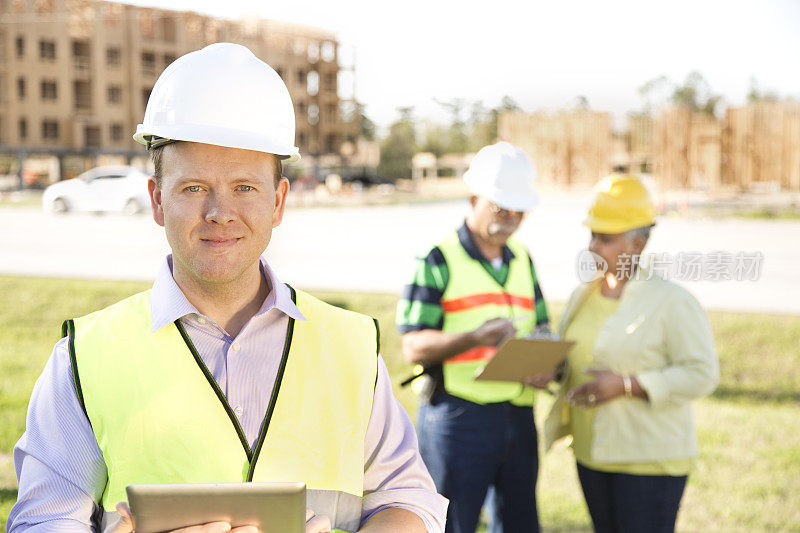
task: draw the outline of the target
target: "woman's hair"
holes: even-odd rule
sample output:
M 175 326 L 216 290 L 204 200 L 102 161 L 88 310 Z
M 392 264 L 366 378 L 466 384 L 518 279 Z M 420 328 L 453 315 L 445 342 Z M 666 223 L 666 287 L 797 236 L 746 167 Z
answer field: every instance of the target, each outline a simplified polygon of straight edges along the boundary
M 626 233 L 626 238 L 630 241 L 634 240 L 635 238 L 640 237 L 646 242 L 648 241 L 651 229 L 652 229 L 653 225 L 648 225 L 628 230 Z

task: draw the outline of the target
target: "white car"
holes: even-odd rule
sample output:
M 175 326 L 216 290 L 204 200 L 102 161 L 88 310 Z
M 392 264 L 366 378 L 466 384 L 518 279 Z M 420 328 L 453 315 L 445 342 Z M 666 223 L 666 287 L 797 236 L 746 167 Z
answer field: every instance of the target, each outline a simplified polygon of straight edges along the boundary
M 121 212 L 132 215 L 142 212 L 150 203 L 147 185 L 149 175 L 140 169 L 129 166 L 100 166 L 83 173 L 75 178 L 55 183 L 46 188 L 42 196 L 44 210 L 55 213 L 64 213 L 70 211 L 114 212 Z

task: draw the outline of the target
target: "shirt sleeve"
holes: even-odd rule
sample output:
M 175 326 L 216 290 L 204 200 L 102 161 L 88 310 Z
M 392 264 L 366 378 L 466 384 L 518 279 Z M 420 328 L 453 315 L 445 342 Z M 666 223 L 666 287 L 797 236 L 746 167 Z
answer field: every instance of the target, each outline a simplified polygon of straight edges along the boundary
M 449 271 L 443 254 L 438 247 L 433 247 L 426 256 L 418 258 L 415 263 L 415 269 L 412 281 L 404 287 L 403 293 L 398 303 L 396 322 L 398 331 L 404 333 L 426 329 L 442 329 L 443 321 L 443 312 L 441 304 L 441 300 L 449 278 Z
M 437 493 L 434 483 L 425 466 L 419 453 L 416 433 L 409 417 L 392 392 L 391 382 L 383 359 L 379 356 L 378 373 L 372 410 L 365 439 L 364 497 L 362 511 L 362 524 L 380 510 L 388 508 L 401 508 L 411 511 L 422 519 L 429 533 L 443 533 L 448 500 Z
M 668 333 L 664 341 L 667 353 L 668 363 L 664 368 L 642 372 L 636 375 L 637 380 L 648 395 L 649 404 L 655 409 L 667 402 L 684 403 L 711 393 L 717 386 L 719 379 L 719 365 L 711 329 L 706 314 L 693 296 L 683 289 L 677 289 L 672 299 L 666 304 L 670 306 L 667 318 Z
M 98 514 L 97 502 L 101 496 L 107 480 L 107 470 L 90 425 L 79 403 L 74 389 L 66 338 L 56 344 L 52 354 L 34 387 L 28 409 L 25 432 L 15 446 L 13 455 L 19 486 L 18 498 L 8 517 L 7 533 L 26 531 L 45 531 L 84 532 L 92 531 L 92 521 Z
M 532 259 L 529 254 L 529 259 L 533 284 L 535 308 L 536 326 L 549 323 L 549 317 L 546 304 L 538 279 L 534 264 Z

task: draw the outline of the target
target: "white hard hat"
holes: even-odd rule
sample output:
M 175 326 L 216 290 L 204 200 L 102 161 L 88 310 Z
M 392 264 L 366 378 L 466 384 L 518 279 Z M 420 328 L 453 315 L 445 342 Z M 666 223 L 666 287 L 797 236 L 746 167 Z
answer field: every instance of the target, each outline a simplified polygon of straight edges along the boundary
M 533 164 L 523 151 L 507 142 L 499 142 L 483 148 L 475 155 L 463 177 L 473 194 L 485 197 L 502 208 L 513 211 L 526 211 L 538 204 L 538 196 L 535 185 L 537 173 Z
M 271 153 L 292 161 L 300 160 L 299 149 L 294 146 L 295 126 L 294 110 L 289 92 L 280 76 L 268 65 L 259 59 L 246 47 L 230 43 L 216 43 L 178 58 L 163 71 L 152 90 L 146 109 L 143 123 L 138 125 L 134 140 L 150 147 L 173 141 L 188 141 Z

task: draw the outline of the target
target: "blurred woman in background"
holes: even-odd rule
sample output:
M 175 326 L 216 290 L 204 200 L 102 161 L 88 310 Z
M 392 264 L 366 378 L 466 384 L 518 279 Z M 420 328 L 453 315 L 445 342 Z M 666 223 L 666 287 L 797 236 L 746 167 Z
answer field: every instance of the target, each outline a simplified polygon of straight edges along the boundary
M 648 192 L 637 178 L 614 174 L 598 183 L 586 223 L 591 231 L 589 250 L 599 270 L 595 280 L 576 288 L 568 302 L 560 326 L 561 337 L 577 342 L 570 353 L 557 399 L 546 423 L 545 443 L 548 450 L 555 441 L 570 434 L 580 482 L 596 532 L 673 532 L 682 493 L 698 452 L 690 401 L 713 392 L 719 380 L 718 362 L 708 319 L 694 297 L 677 285 L 656 276 L 638 261 L 655 221 L 655 208 Z

